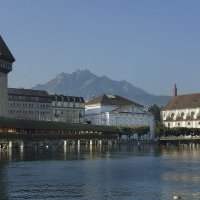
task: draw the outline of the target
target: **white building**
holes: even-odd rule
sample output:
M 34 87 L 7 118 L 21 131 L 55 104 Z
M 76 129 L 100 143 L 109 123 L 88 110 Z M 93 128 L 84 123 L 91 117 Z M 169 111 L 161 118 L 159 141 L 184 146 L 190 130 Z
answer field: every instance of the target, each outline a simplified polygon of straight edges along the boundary
M 162 120 L 165 127 L 172 128 L 180 127 L 193 128 L 200 128 L 200 94 L 196 94 L 180 95 L 178 97 L 176 92 L 175 95 L 167 105 L 162 109 L 161 114 Z
M 51 96 L 52 100 L 52 109 L 53 113 L 52 120 L 54 121 L 58 121 L 70 123 L 83 123 L 84 121 L 85 111 L 85 107 L 84 102 L 85 104 L 83 97 L 68 96 L 60 95 L 53 95 Z
M 7 89 L 8 83 L 8 74 L 11 70 L 12 72 L 12 65 L 15 60 L 15 59 L 8 48 L 2 37 L 0 35 L 0 116 L 3 117 L 7 117 L 8 113 L 8 93 Z
M 143 106 L 139 104 L 125 98 L 115 95 L 103 95 L 98 97 L 97 97 L 89 101 L 85 104 L 86 114 L 85 112 L 86 117 L 85 117 L 88 123 L 99 125 L 118 126 L 128 127 L 139 126 L 150 126 L 151 138 L 153 138 L 154 130 L 154 119 L 153 115 L 146 111 L 145 110 Z

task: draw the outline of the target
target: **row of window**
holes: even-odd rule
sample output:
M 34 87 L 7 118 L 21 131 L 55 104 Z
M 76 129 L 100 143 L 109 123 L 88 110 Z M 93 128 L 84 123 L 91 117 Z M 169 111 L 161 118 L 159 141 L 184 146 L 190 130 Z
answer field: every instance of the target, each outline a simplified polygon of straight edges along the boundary
M 78 107 L 76 108 L 80 107 L 84 107 L 84 104 L 80 103 L 68 102 L 63 102 L 57 101 L 59 102 L 53 102 L 52 104 L 53 106 L 62 107 L 73 107 L 71 108 Z
M 187 113 L 182 112 L 178 114 L 178 117 L 180 117 L 184 118 L 186 114 L 188 114 L 188 113 Z M 192 112 L 190 113 L 189 114 L 190 115 L 186 115 L 192 118 L 194 118 L 195 112 Z M 176 113 L 171 113 L 170 116 L 172 118 L 174 118 L 175 114 Z M 166 113 L 164 113 L 163 116 L 166 117 Z
M 59 102 L 81 102 L 79 103 L 83 102 L 83 99 L 79 97 L 75 97 L 65 96 L 60 95 L 62 96 L 56 96 L 55 94 L 54 99 L 54 101 Z
M 60 117 L 61 116 L 77 116 L 82 117 L 84 115 L 84 111 L 75 111 L 77 110 L 73 111 L 75 110 L 71 111 L 67 111 L 63 112 L 65 111 L 56 110 L 53 112 L 54 116 Z
M 26 103 L 20 103 L 12 102 L 14 103 L 9 103 L 10 108 L 11 107 L 13 107 L 18 108 L 16 107 L 20 108 L 18 107 L 29 108 L 36 108 L 45 109 L 49 109 L 50 107 L 50 105 L 48 104 L 40 104 Z
M 191 124 L 191 122 L 187 122 L 186 126 L 187 125 L 190 126 Z M 181 125 L 178 121 L 177 126 L 181 126 Z M 170 127 L 170 123 L 168 123 L 168 127 Z M 198 125 L 200 125 L 200 122 L 198 122 Z
M 14 101 L 23 101 L 28 102 L 26 101 L 33 102 L 46 102 L 51 103 L 51 100 L 47 97 L 39 97 L 35 96 L 37 97 L 29 96 L 21 96 L 13 95 L 9 94 L 8 96 L 9 100 Z
M 9 110 L 9 113 L 12 114 L 26 114 L 35 115 L 33 114 L 38 115 L 50 115 L 51 113 L 50 112 L 46 112 L 32 111 L 18 110 Z

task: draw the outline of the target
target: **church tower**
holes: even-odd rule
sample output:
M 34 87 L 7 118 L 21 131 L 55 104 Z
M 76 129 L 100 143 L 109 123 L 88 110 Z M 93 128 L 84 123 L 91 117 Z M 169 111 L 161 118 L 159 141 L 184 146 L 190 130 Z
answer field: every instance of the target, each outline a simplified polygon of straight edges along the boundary
M 173 92 L 173 96 L 176 97 L 178 94 L 177 86 L 178 85 L 174 84 Z
M 15 59 L 9 49 L 0 34 L 0 117 L 4 117 L 8 116 L 8 74 L 11 70 L 12 72 L 12 64 L 14 63 Z

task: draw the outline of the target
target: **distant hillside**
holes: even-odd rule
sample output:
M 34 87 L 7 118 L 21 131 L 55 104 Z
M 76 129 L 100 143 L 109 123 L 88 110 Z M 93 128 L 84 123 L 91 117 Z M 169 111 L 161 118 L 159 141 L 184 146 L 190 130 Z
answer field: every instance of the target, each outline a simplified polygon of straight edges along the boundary
M 156 104 L 161 105 L 165 105 L 168 101 L 170 97 L 168 96 L 158 96 L 150 94 L 143 90 L 139 88 L 134 86 L 130 83 L 126 81 L 116 81 L 109 78 L 105 76 L 98 76 L 92 73 L 88 70 L 79 70 L 70 74 L 66 73 L 62 73 L 58 75 L 53 79 L 44 84 L 36 85 L 33 89 L 47 90 L 50 93 L 54 93 L 68 95 L 83 96 L 86 100 L 96 96 L 100 95 L 104 93 L 115 94 L 123 96 L 136 101 L 141 104 L 148 105 Z

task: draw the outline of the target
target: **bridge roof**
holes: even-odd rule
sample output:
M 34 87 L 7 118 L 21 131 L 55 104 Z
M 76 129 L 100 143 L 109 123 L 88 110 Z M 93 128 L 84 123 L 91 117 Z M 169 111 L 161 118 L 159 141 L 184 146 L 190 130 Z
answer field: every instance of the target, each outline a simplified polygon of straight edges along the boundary
M 114 133 L 118 133 L 122 132 L 127 131 L 127 133 L 132 133 L 130 132 L 134 131 L 138 133 L 143 132 L 147 133 L 149 129 L 150 128 L 146 126 L 124 127 L 109 126 L 105 126 L 86 124 L 72 124 L 60 122 L 41 121 L 27 120 L 18 119 L 10 118 L 6 118 L 0 117 L 0 128 L 4 128 L 9 129 L 13 128 L 14 129 L 33 130 L 39 130 L 50 131 L 48 130 L 56 131 L 60 130 L 79 131 L 96 131 L 100 132 L 113 134 Z

